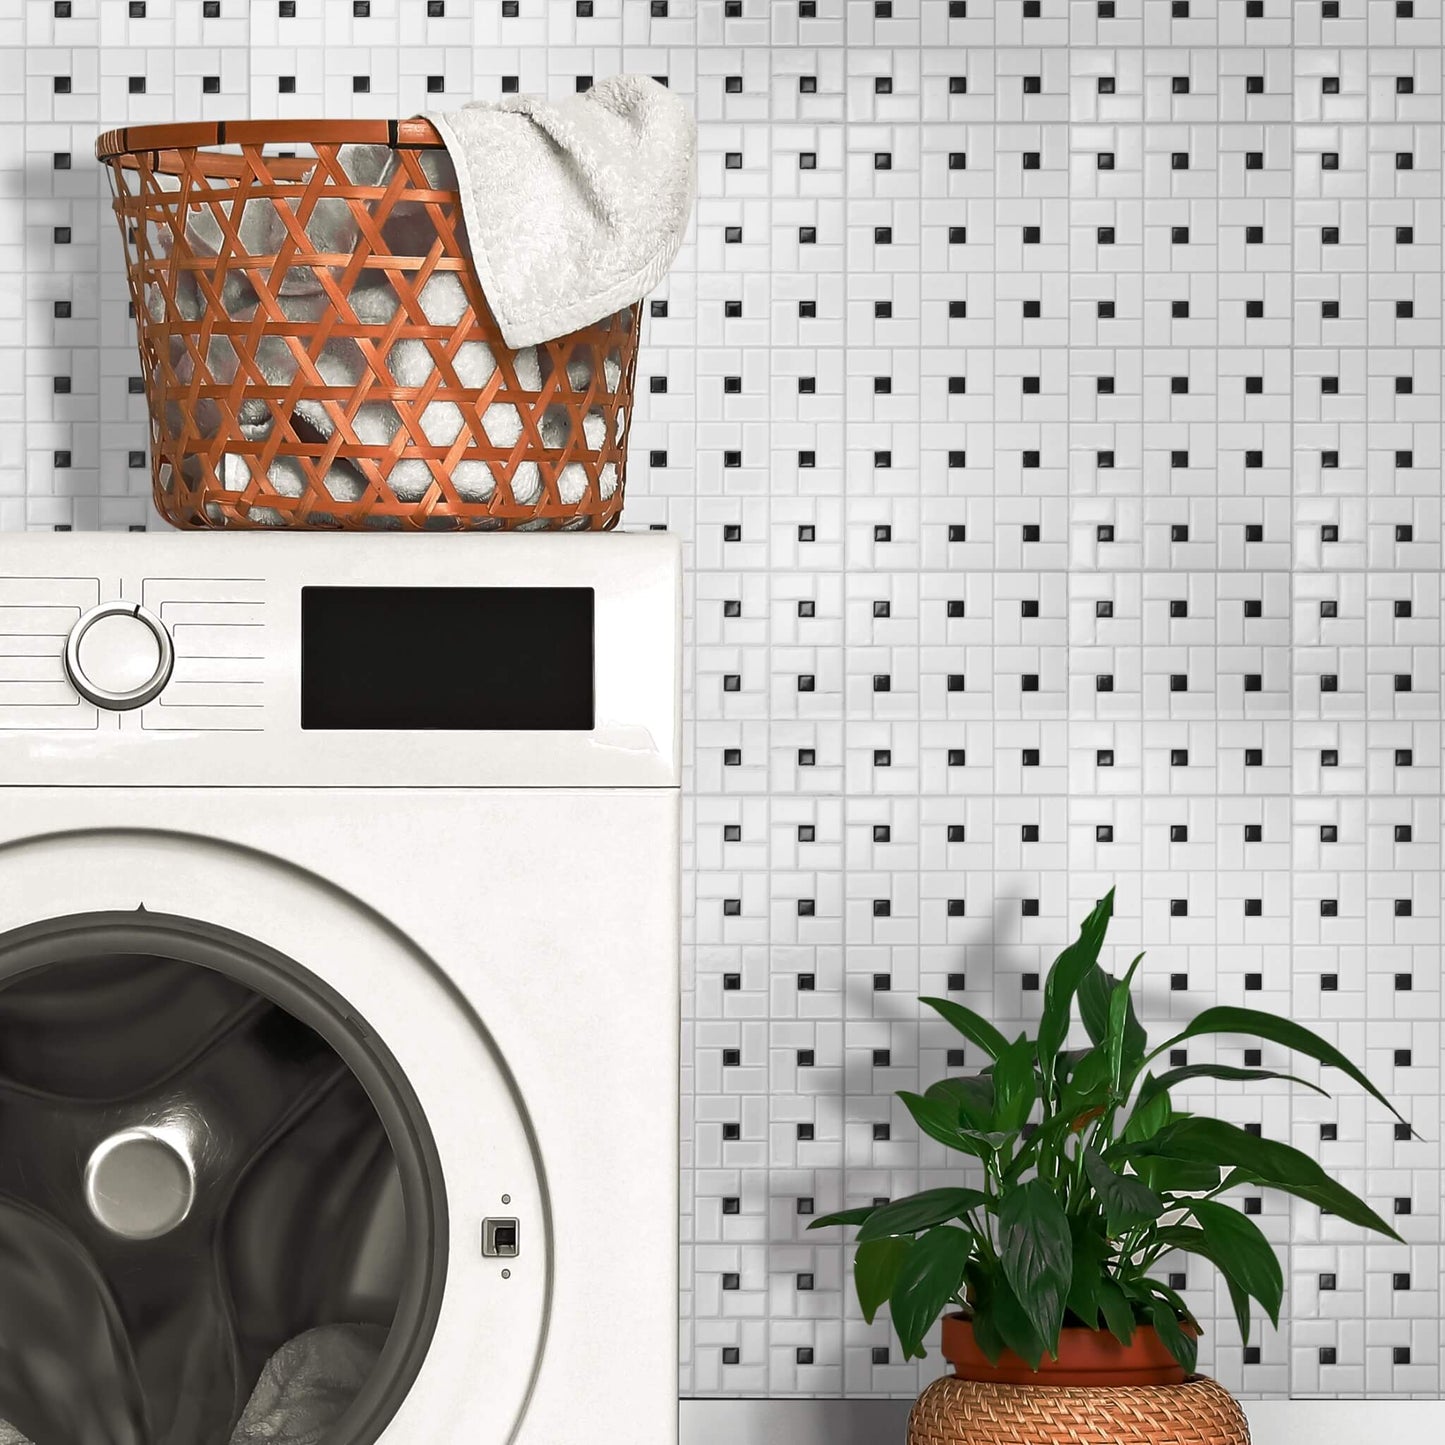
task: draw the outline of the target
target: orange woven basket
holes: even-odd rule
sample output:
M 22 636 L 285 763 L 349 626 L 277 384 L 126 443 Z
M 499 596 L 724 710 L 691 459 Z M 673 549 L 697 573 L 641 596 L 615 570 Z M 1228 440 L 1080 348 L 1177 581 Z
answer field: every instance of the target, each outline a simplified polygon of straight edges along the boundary
M 100 135 L 95 154 L 109 168 L 123 237 L 151 424 L 154 495 L 159 512 L 178 527 L 604 530 L 615 525 L 621 513 L 640 324 L 641 303 L 571 335 L 518 352 L 507 348 L 472 267 L 455 179 L 440 136 L 428 121 L 209 123 L 135 127 Z
M 966 1380 L 951 1375 L 930 1383 L 915 1404 L 909 1418 L 907 1445 L 1250 1445 L 1249 1427 L 1241 1408 L 1223 1388 L 1210 1378 L 1195 1376 L 1181 1385 L 1164 1387 L 1020 1386 Z

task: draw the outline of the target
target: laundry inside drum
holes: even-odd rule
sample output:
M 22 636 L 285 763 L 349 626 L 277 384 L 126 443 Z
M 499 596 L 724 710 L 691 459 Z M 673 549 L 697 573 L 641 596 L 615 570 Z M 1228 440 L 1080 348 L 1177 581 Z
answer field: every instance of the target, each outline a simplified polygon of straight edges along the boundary
M 97 951 L 0 979 L 0 1445 L 314 1445 L 361 1445 L 379 1438 L 416 1371 L 435 1312 L 435 1218 L 415 1202 L 427 1196 L 426 1153 L 401 1126 L 394 1081 L 345 1041 L 346 1019 L 297 986 L 283 1005 L 248 979 L 175 956 Z

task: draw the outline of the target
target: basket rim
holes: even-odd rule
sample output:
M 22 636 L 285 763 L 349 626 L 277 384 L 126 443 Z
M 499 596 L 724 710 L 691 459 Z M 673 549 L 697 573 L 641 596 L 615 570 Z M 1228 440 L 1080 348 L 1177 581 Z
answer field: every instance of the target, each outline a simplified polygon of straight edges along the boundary
M 155 124 L 123 127 L 102 132 L 94 144 L 98 161 L 112 161 L 128 155 L 160 150 L 189 149 L 220 145 L 349 144 L 388 145 L 394 149 L 444 149 L 442 135 L 428 119 L 415 117 L 407 119 L 330 119 L 244 120 Z

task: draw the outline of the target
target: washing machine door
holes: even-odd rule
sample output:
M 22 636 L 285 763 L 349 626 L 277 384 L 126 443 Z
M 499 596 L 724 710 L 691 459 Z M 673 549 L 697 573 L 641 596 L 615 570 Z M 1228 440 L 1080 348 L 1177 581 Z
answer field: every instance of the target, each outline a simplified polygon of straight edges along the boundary
M 524 1351 L 477 1361 L 470 1346 L 496 1329 L 539 1335 L 542 1310 L 537 1290 L 508 1290 L 497 1243 L 515 1250 L 522 1216 L 542 1194 L 521 1117 L 500 1070 L 471 1072 L 478 1110 L 469 1129 L 437 1095 L 449 1076 L 418 1064 L 419 1046 L 446 1052 L 463 1024 L 473 1064 L 491 1052 L 463 1008 L 395 937 L 318 887 L 307 914 L 351 914 L 351 930 L 324 943 L 296 912 L 298 877 L 267 901 L 266 867 L 228 854 L 226 897 L 249 870 L 252 930 L 235 929 L 234 907 L 163 913 L 148 906 L 50 913 L 0 934 L 0 1445 L 211 1445 L 419 1443 L 440 1414 L 510 1435 L 529 1378 Z M 478 1226 L 467 1203 L 457 1220 L 449 1185 L 475 1192 L 478 1155 L 489 1159 L 495 1206 Z M 178 839 L 110 839 L 114 860 L 173 851 Z M 62 876 L 83 877 L 103 838 L 71 839 Z M 468 1297 L 472 1339 L 461 1337 L 447 1275 Z M 205 899 L 204 848 L 191 848 L 188 892 Z M 29 852 L 53 882 L 60 840 L 50 839 Z M 481 1409 L 471 1400 L 477 1369 L 491 1374 L 495 1402 Z M 21 882 L 15 849 L 0 851 L 0 884 Z M 288 921 L 297 925 L 295 950 L 276 947 Z M 388 1006 L 409 994 L 406 1025 Z M 450 1096 L 467 1081 L 450 1073 Z

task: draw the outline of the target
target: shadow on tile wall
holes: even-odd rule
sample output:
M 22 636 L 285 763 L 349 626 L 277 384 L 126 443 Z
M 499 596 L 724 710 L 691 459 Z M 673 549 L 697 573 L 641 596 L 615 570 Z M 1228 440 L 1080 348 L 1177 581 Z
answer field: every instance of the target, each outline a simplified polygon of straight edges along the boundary
M 627 521 L 670 526 L 690 542 L 689 845 L 683 1380 L 685 1394 L 912 1394 L 938 1364 L 902 1365 L 884 1324 L 859 1319 L 841 1244 L 804 1233 L 811 1212 L 941 1182 L 944 1161 L 890 1097 L 957 1064 L 946 1030 L 918 1016 L 917 993 L 951 993 L 1008 1022 L 1034 1016 L 1037 977 L 1095 896 L 1118 884 L 1117 948 L 1151 950 L 1150 1019 L 1177 1019 L 1218 998 L 1286 1012 L 1328 1030 L 1409 1108 L 1426 1142 L 1403 1142 L 1361 1101 L 1201 1092 L 1226 1117 L 1295 1139 L 1396 1222 L 1407 1244 L 1372 1243 L 1306 1208 L 1266 1201 L 1260 1223 L 1287 1250 L 1289 1325 L 1242 1350 L 1230 1324 L 1206 1336 L 1207 1366 L 1243 1393 L 1437 1395 L 1440 1385 L 1441 2 L 1015 0 L 251 0 L 0 4 L 0 523 L 9 528 L 146 525 L 145 434 L 117 240 L 90 147 L 101 126 L 191 117 L 411 114 L 517 90 L 562 93 L 619 68 L 659 75 L 695 102 L 702 127 L 701 199 L 694 234 L 647 322 Z M 1229 1314 L 1215 1282 L 1190 1266 L 1186 1286 L 1208 1324 Z

